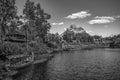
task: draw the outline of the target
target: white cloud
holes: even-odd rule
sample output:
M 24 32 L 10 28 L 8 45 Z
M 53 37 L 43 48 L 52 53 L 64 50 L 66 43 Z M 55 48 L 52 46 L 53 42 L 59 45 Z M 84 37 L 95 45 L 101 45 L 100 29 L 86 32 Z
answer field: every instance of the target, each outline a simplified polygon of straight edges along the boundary
M 120 18 L 120 16 L 116 16 L 116 18 Z
M 64 23 L 65 22 L 62 22 L 58 23 L 52 23 L 52 25 L 63 25 Z
M 61 22 L 60 21 L 59 25 L 63 25 L 65 23 Z
M 116 19 L 115 17 L 104 16 L 98 17 L 100 16 L 96 16 L 94 19 L 89 21 L 89 24 L 101 24 L 114 22 Z
M 99 24 L 110 23 L 111 21 L 107 19 L 97 19 L 89 21 L 89 24 Z
M 115 20 L 115 18 L 114 17 L 104 16 L 99 17 L 99 16 L 94 17 L 97 19 L 104 19 Z
M 85 32 L 89 33 L 95 33 L 93 31 L 89 30 Z
M 67 29 L 68 28 L 64 28 L 65 32 Z
M 76 18 L 80 19 L 81 17 L 81 19 L 85 18 L 89 16 L 91 16 L 91 14 L 87 11 L 79 11 L 81 12 L 74 13 L 70 15 L 69 15 L 65 18 L 70 19 L 78 19 Z

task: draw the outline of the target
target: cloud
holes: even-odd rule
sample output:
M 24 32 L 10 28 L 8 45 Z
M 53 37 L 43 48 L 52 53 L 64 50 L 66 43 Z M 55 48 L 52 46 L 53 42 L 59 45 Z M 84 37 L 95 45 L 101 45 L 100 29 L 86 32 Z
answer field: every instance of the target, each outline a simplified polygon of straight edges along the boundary
M 95 33 L 93 31 L 89 30 L 85 32 L 89 33 Z
M 52 23 L 52 25 L 55 25 L 53 26 L 58 25 L 63 25 L 64 23 L 65 22 L 61 22 L 59 23 Z
M 67 29 L 68 28 L 64 28 L 65 32 Z
M 98 17 L 100 16 L 96 16 L 94 19 L 89 21 L 89 24 L 102 24 L 114 22 L 116 19 L 115 17 L 104 16 Z
M 89 16 L 91 16 L 91 14 L 87 11 L 79 11 L 81 12 L 74 13 L 70 15 L 69 15 L 66 17 L 64 18 L 71 19 L 80 19 L 81 17 L 81 19 L 85 18 Z
M 113 22 L 114 21 L 111 21 L 107 19 L 97 19 L 89 21 L 89 24 L 101 24 Z
M 120 16 L 116 16 L 116 18 L 120 18 Z

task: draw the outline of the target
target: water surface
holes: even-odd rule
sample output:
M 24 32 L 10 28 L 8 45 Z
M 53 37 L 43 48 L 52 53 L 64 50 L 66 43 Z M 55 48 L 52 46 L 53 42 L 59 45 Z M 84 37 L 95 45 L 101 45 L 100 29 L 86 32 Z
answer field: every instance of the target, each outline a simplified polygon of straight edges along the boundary
M 48 62 L 47 63 L 34 65 L 34 66 L 33 70 L 29 71 L 31 70 L 27 71 L 30 72 L 29 75 L 28 74 L 29 78 L 31 75 L 31 80 L 120 80 L 120 49 L 112 49 L 106 48 L 108 49 L 101 49 L 83 50 L 75 51 L 63 52 L 56 55 L 55 56 L 55 57 Z M 30 80 L 28 79 L 21 79 L 24 80 Z M 25 74 L 27 73 L 22 73 Z

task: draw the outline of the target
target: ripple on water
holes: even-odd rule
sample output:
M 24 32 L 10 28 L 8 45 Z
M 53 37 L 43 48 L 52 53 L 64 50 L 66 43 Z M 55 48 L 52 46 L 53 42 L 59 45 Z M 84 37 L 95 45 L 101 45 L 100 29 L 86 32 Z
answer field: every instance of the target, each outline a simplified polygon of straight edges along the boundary
M 54 79 L 63 80 L 87 80 L 85 79 L 94 80 L 108 80 L 106 79 L 113 80 L 120 79 L 120 53 L 119 55 L 120 50 L 116 51 L 117 49 L 116 50 L 106 49 L 95 49 L 91 50 L 86 50 L 70 52 L 65 52 L 61 54 L 56 55 L 54 59 L 51 60 L 48 64 L 48 75 L 50 76 L 48 76 L 50 80 L 56 80 Z

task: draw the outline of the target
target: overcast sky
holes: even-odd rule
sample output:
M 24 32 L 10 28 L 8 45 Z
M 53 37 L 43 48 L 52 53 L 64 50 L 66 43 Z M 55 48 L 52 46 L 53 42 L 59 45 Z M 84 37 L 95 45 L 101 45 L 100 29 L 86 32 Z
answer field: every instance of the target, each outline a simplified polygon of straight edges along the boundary
M 41 5 L 41 6 L 47 13 L 51 14 L 52 18 L 48 21 L 51 23 L 52 29 L 51 27 L 51 32 L 54 33 L 56 32 L 61 33 L 72 24 L 76 24 L 79 27 L 83 27 L 86 31 L 92 35 L 97 34 L 97 35 L 108 36 L 112 34 L 116 34 L 120 33 L 120 0 L 30 0 L 38 3 L 38 1 Z M 16 0 L 16 6 L 17 4 L 19 14 L 22 14 L 22 10 L 25 2 L 27 0 Z

